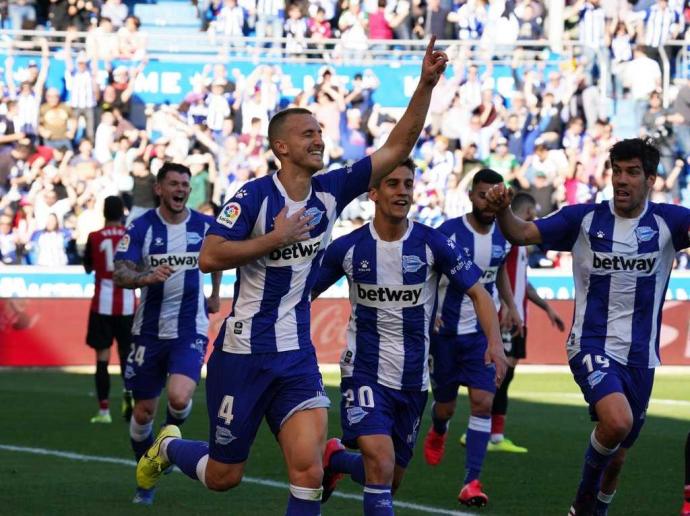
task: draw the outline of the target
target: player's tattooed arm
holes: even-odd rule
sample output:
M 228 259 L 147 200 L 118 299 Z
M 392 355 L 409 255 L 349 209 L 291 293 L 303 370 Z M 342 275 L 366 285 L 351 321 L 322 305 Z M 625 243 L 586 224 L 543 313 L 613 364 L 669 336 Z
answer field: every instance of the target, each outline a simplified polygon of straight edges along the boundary
M 427 47 L 423 60 L 419 83 L 411 98 L 407 108 L 403 115 L 393 129 L 383 146 L 371 155 L 372 170 L 370 184 L 376 184 L 406 159 L 414 147 L 424 126 L 431 99 L 432 92 L 445 70 L 448 57 L 445 52 L 434 49 L 436 37 L 432 36 Z
M 115 260 L 114 265 L 113 279 L 116 285 L 121 288 L 134 289 L 165 281 L 174 271 L 169 265 L 161 265 L 153 269 L 144 269 L 143 264 L 138 264 L 130 260 Z

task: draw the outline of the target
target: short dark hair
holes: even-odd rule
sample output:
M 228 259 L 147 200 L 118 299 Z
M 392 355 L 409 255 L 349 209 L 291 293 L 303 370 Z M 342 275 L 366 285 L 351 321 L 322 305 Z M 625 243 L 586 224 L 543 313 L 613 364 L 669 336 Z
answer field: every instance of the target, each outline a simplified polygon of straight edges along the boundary
M 483 168 L 478 171 L 474 176 L 472 180 L 472 185 L 473 189 L 478 183 L 498 184 L 503 182 L 503 177 L 497 172 L 491 169 L 487 168 Z
M 513 211 L 518 211 L 524 207 L 524 206 L 531 205 L 536 207 L 536 201 L 533 196 L 525 192 L 518 192 L 513 198 L 511 203 L 511 207 Z
M 175 172 L 183 174 L 187 174 L 191 179 L 191 173 L 190 169 L 186 166 L 182 164 L 170 162 L 167 162 L 162 165 L 157 174 L 157 182 L 159 183 L 163 181 L 167 175 L 168 172 Z
M 106 221 L 111 222 L 115 222 L 119 221 L 123 218 L 124 212 L 124 204 L 121 198 L 117 196 L 107 196 L 104 201 L 103 214 Z
M 385 176 L 381 178 L 375 183 L 371 184 L 370 188 L 379 188 L 382 180 L 395 170 L 396 168 L 401 167 L 406 168 L 411 171 L 414 177 L 417 168 L 412 158 L 408 156 L 406 159 L 393 169 Z
M 612 146 L 609 151 L 609 159 L 612 165 L 617 161 L 624 161 L 637 158 L 641 161 L 643 170 L 646 178 L 652 175 L 657 175 L 657 171 L 660 160 L 660 153 L 651 138 L 633 138 L 619 141 Z
M 298 107 L 291 108 L 288 108 L 278 112 L 273 116 L 269 122 L 268 129 L 268 136 L 269 144 L 272 148 L 274 141 L 279 138 L 280 133 L 287 119 L 288 118 L 293 115 L 308 115 L 313 116 L 313 113 L 309 109 Z

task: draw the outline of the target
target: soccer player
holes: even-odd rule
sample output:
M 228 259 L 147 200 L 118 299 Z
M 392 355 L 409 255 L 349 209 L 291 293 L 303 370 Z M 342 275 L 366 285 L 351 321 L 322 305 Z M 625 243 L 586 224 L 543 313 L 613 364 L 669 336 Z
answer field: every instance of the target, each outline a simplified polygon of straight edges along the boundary
M 220 304 L 219 293 L 221 272 L 213 273 L 213 290 L 207 301 L 203 291 L 203 275 L 199 268 L 199 256 L 204 236 L 214 219 L 184 207 L 191 191 L 190 183 L 191 173 L 186 166 L 174 163 L 165 163 L 159 170 L 155 187 L 156 193 L 160 198 L 160 208 L 149 210 L 131 223 L 118 245 L 114 266 L 114 280 L 119 287 L 131 289 L 141 288 L 141 301 L 136 311 L 133 324 L 134 343 L 126 361 L 125 378 L 135 400 L 130 426 L 131 445 L 137 461 L 153 443 L 153 423 L 160 394 L 167 381 L 168 406 L 165 425 L 181 425 L 190 414 L 192 407 L 192 397 L 199 379 L 208 340 L 208 313 L 218 312 Z M 149 504 L 153 502 L 153 490 L 138 489 L 134 499 L 134 503 Z
M 328 399 L 324 390 L 310 336 L 310 296 L 322 257 L 338 215 L 350 201 L 368 190 L 370 180 L 375 184 L 409 155 L 424 125 L 432 91 L 445 69 L 447 54 L 433 49 L 435 38 L 431 38 L 425 54 L 419 82 L 408 107 L 382 148 L 349 167 L 316 175 L 323 167 L 324 145 L 321 128 L 311 112 L 298 107 L 278 112 L 269 123 L 268 137 L 271 148 L 282 168 L 275 174 L 246 183 L 223 208 L 205 240 L 200 259 L 203 271 L 238 269 L 232 310 L 221 329 L 208 365 L 207 402 L 209 417 L 209 442 L 181 440 L 177 427 L 166 427 L 136 468 L 139 486 L 154 486 L 163 470 L 172 462 L 193 479 L 198 479 L 211 490 L 225 491 L 239 484 L 260 422 L 265 417 L 282 450 L 290 484 L 287 514 L 319 514 L 322 489 L 322 457 L 325 447 Z
M 491 359 L 497 366 L 497 375 L 502 376 L 506 367 L 497 313 L 491 298 L 480 282 L 481 271 L 460 253 L 454 242 L 438 231 L 418 223 L 410 222 L 407 217 L 412 203 L 415 166 L 410 158 L 372 186 L 368 196 L 375 204 L 375 214 L 372 222 L 335 241 L 327 249 L 319 278 L 312 292 L 313 299 L 345 274 L 350 286 L 351 317 L 347 330 L 347 346 L 341 357 L 341 421 L 344 443 L 351 448 L 360 448 L 361 454 L 346 452 L 339 439 L 328 440 L 324 460 L 324 498 L 328 497 L 344 472 L 364 486 L 363 502 L 365 515 L 393 515 L 392 495 L 399 485 L 412 456 L 427 396 L 429 381 L 428 361 L 429 333 L 435 310 L 438 279 L 442 273 L 459 292 L 467 294 L 489 339 Z
M 656 177 L 660 154 L 650 141 L 635 138 L 621 141 L 611 147 L 609 156 L 612 169 L 613 200 L 599 203 L 568 206 L 545 218 L 530 223 L 517 218 L 509 208 L 512 191 L 498 185 L 487 194 L 489 204 L 496 212 L 501 229 L 510 241 L 518 245 L 539 244 L 545 248 L 572 252 L 575 287 L 575 314 L 567 345 L 570 368 L 589 406 L 591 415 L 597 423 L 590 437 L 579 487 L 570 511 L 571 515 L 605 514 L 613 497 L 627 452 L 637 438 L 643 424 L 652 388 L 655 368 L 660 365 L 659 336 L 665 292 L 676 252 L 690 246 L 690 210 L 684 207 L 647 201 Z
M 115 196 L 109 196 L 104 201 L 103 211 L 105 222 L 103 229 L 88 234 L 84 255 L 83 264 L 87 273 L 95 272 L 95 289 L 90 308 L 86 344 L 96 351 L 96 363 L 95 382 L 99 408 L 98 414 L 91 418 L 91 423 L 112 423 L 109 407 L 110 379 L 108 371 L 108 365 L 110 358 L 110 348 L 114 338 L 117 343 L 121 375 L 124 381 L 125 362 L 132 342 L 131 330 L 135 303 L 134 292 L 115 286 L 113 281 L 114 257 L 118 243 L 125 233 L 125 228 L 122 223 L 124 208 L 122 200 Z M 122 415 L 129 423 L 132 407 L 131 391 L 123 390 Z
M 508 254 L 505 265 L 518 314 L 523 322 L 523 329 L 522 333 L 511 330 L 503 333 L 505 351 L 509 365 L 504 379 L 495 394 L 491 413 L 491 434 L 488 446 L 488 451 L 500 451 L 518 453 L 527 453 L 527 448 L 515 445 L 510 439 L 505 438 L 504 432 L 508 403 L 508 388 L 514 376 L 514 370 L 519 360 L 526 357 L 526 340 L 527 328 L 526 324 L 527 300 L 531 301 L 541 309 L 545 311 L 551 323 L 561 331 L 565 330 L 565 325 L 560 317 L 553 309 L 537 292 L 527 280 L 527 248 L 520 246 L 512 246 Z M 536 202 L 532 196 L 524 192 L 520 192 L 513 198 L 511 206 L 515 215 L 527 221 L 533 221 L 536 217 Z
M 490 436 L 492 403 L 496 388 L 503 379 L 487 359 L 488 347 L 487 336 L 478 320 L 469 297 L 442 278 L 440 283 L 439 302 L 439 315 L 431 340 L 430 354 L 432 358 L 431 379 L 433 390 L 432 425 L 424 441 L 424 456 L 429 465 L 438 465 L 443 457 L 448 424 L 455 411 L 459 385 L 468 386 L 470 406 L 470 414 L 466 440 L 466 472 L 463 486 L 458 496 L 458 502 L 470 506 L 485 506 L 489 497 L 483 492 L 479 478 Z M 439 227 L 440 231 L 453 241 L 482 271 L 481 282 L 493 299 L 496 308 L 500 308 L 500 298 L 508 308 L 503 324 L 506 328 L 522 328 L 522 323 L 517 313 L 504 263 L 510 247 L 494 222 L 495 215 L 487 210 L 485 194 L 494 185 L 503 181 L 502 175 L 490 169 L 481 169 L 474 175 L 469 196 L 473 210 L 464 216 L 448 220 Z

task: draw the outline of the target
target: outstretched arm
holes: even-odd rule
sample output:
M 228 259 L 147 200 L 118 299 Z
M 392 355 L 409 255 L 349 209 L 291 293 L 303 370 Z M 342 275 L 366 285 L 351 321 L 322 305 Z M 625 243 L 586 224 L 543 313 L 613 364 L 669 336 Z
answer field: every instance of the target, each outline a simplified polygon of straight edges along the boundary
M 370 184 L 376 184 L 407 158 L 414 147 L 423 128 L 427 114 L 433 89 L 444 72 L 448 58 L 445 52 L 433 50 L 436 36 L 432 36 L 425 53 L 419 82 L 405 112 L 391 132 L 385 144 L 371 155 L 372 169 Z
M 486 199 L 489 203 L 489 207 L 495 212 L 501 231 L 510 242 L 515 245 L 530 245 L 542 243 L 542 238 L 538 228 L 533 222 L 528 222 L 514 215 L 510 207 L 514 192 L 510 187 L 506 189 L 505 185 L 502 183 L 492 187 L 486 194 Z

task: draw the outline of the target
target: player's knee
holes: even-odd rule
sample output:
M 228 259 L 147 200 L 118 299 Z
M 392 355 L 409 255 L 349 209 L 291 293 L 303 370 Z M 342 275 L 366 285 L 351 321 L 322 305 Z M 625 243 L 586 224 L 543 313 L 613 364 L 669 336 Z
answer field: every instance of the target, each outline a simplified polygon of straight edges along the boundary
M 133 409 L 132 415 L 135 420 L 138 424 L 143 425 L 150 423 L 153 419 L 155 415 L 155 410 L 154 406 L 146 403 L 136 403 Z
M 295 467 L 293 466 L 289 472 L 290 483 L 292 484 L 311 488 L 320 486 L 323 478 L 323 469 L 320 463 L 309 463 L 311 464 L 306 464 Z
M 493 397 L 488 396 L 484 396 L 479 399 L 475 400 L 471 400 L 471 404 L 470 411 L 473 416 L 490 416 L 493 404 Z
M 209 469 L 206 469 L 205 484 L 209 490 L 218 491 L 220 492 L 229 490 L 239 485 L 241 482 L 243 476 L 243 472 L 229 471 L 231 472 L 215 472 Z
M 434 415 L 438 418 L 443 420 L 447 420 L 452 418 L 455 412 L 456 407 L 455 403 L 436 403 L 434 406 Z
M 632 430 L 633 420 L 631 413 L 619 414 L 608 418 L 604 423 L 606 432 L 611 439 L 617 442 L 622 442 Z
M 384 484 L 391 485 L 394 479 L 395 459 L 386 450 L 382 449 L 368 450 L 365 456 L 365 465 L 367 480 L 368 483 Z
M 168 401 L 170 405 L 174 410 L 181 411 L 185 409 L 188 405 L 191 399 L 191 395 L 188 393 L 179 391 L 177 392 L 168 392 Z

